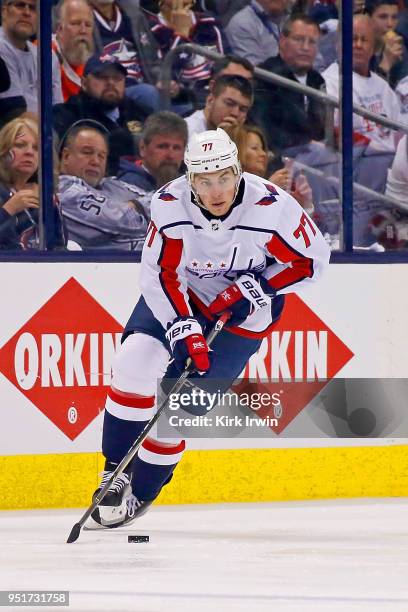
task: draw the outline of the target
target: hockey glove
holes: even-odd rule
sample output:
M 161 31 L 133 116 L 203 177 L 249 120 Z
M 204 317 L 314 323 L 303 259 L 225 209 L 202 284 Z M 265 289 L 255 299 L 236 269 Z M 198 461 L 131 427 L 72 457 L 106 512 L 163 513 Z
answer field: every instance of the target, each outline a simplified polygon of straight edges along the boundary
M 177 368 L 181 371 L 184 369 L 187 359 L 191 358 L 195 369 L 200 372 L 205 372 L 210 368 L 209 353 L 209 348 L 203 335 L 201 326 L 195 318 L 191 317 L 180 317 L 173 322 L 166 333 L 166 337 L 170 344 L 170 346 Z
M 229 321 L 229 325 L 234 326 L 240 325 L 250 314 L 263 308 L 270 308 L 273 292 L 273 288 L 269 286 L 266 279 L 260 276 L 256 279 L 252 274 L 243 274 L 234 283 L 218 294 L 214 301 L 209 305 L 209 309 L 212 315 L 217 315 L 226 310 L 231 311 L 232 315 Z

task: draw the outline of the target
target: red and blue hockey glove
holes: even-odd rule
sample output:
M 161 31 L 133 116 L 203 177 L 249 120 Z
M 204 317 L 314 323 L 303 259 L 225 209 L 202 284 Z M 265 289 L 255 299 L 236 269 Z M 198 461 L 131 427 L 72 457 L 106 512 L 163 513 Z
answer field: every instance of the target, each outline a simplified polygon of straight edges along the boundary
M 260 276 L 256 279 L 252 274 L 243 274 L 234 283 L 218 294 L 209 307 L 211 314 L 218 315 L 227 310 L 231 311 L 232 315 L 229 321 L 229 325 L 234 326 L 240 325 L 246 318 L 254 312 L 264 308 L 270 308 L 271 304 L 271 300 L 274 293 L 273 288 L 268 284 L 266 279 Z
M 210 368 L 209 353 L 209 348 L 202 332 L 202 327 L 194 317 L 180 317 L 173 322 L 166 333 L 166 337 L 169 342 L 170 346 L 177 368 L 181 371 L 184 369 L 187 359 L 191 358 L 195 369 L 200 372 L 205 372 Z

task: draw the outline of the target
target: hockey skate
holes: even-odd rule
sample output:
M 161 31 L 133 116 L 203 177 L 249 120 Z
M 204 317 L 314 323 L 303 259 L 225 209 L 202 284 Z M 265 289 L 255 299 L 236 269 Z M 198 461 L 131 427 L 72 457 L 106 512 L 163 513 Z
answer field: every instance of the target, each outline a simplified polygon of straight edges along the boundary
M 100 527 L 110 527 L 122 522 L 126 516 L 127 512 L 126 504 L 126 500 L 131 494 L 131 478 L 127 472 L 122 472 L 112 483 L 103 499 L 91 515 L 86 528 L 90 529 Z M 104 470 L 102 474 L 102 479 L 99 486 L 94 493 L 93 500 L 96 497 L 112 475 L 112 470 Z
M 152 503 L 152 501 L 142 501 L 137 499 L 131 492 L 131 479 L 127 473 L 123 472 L 114 480 L 104 498 L 91 515 L 84 529 L 115 528 L 129 524 L 138 517 L 145 513 Z M 94 492 L 93 499 L 97 495 L 109 479 L 113 471 L 105 470 L 102 475 L 102 479 L 98 489 Z

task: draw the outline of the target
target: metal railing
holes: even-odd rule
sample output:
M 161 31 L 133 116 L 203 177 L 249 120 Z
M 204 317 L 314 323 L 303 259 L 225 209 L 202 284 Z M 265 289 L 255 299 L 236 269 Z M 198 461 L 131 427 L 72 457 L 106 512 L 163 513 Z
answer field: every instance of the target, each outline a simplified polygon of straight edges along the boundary
M 387 128 L 408 134 L 408 124 L 403 123 L 373 112 L 355 103 L 352 99 L 352 86 L 347 88 L 341 100 L 329 95 L 325 91 L 315 89 L 298 82 L 255 66 L 254 73 L 255 78 L 274 84 L 317 100 L 329 109 L 326 119 L 326 144 L 330 147 L 333 142 L 333 135 L 328 135 L 328 130 L 334 126 L 333 115 L 335 109 L 339 109 L 339 118 L 344 127 L 346 118 L 347 128 L 344 133 L 342 128 L 339 144 L 342 163 L 341 167 L 340 178 L 328 176 L 319 170 L 304 166 L 305 170 L 330 182 L 339 188 L 343 212 L 343 242 L 345 251 L 351 253 L 353 249 L 353 192 L 382 202 L 386 205 L 394 207 L 407 211 L 407 207 L 392 198 L 353 181 L 352 160 L 352 117 L 353 113 Z M 169 93 L 173 64 L 176 58 L 182 53 L 192 53 L 203 56 L 214 61 L 221 60 L 224 56 L 216 52 L 192 43 L 186 43 L 172 49 L 165 57 L 161 69 L 160 79 L 162 84 L 161 101 L 163 108 L 169 109 L 171 105 L 171 99 Z M 340 62 L 350 74 L 347 83 L 351 83 L 352 59 L 351 39 L 346 41 L 348 45 L 343 45 L 343 54 Z M 347 15 L 343 14 L 342 32 L 352 29 L 352 9 L 347 6 Z M 339 66 L 339 91 L 343 86 L 343 77 Z M 347 107 L 343 107 L 347 98 Z
M 364 196 L 368 199 L 376 200 L 383 203 L 389 207 L 396 208 L 401 211 L 408 212 L 408 204 L 405 204 L 388 195 L 373 190 L 357 182 L 353 181 L 353 191 L 357 194 Z M 319 169 L 310 166 L 299 161 L 295 160 L 294 163 L 294 168 L 305 172 L 308 174 L 315 176 L 324 180 L 338 188 L 341 180 L 340 178 L 332 175 L 329 176 Z
M 47 90 L 52 79 L 50 58 L 45 57 L 50 53 L 51 39 L 51 16 L 52 0 L 39 0 L 40 34 L 40 45 L 39 62 L 43 69 L 39 71 L 41 82 L 40 121 L 41 141 L 41 181 L 42 219 L 44 230 L 42 237 L 42 245 L 46 250 L 53 241 L 54 232 L 52 208 L 52 197 L 51 178 L 53 173 L 52 166 L 52 128 L 50 120 L 52 113 L 52 104 L 50 94 Z M 169 86 L 175 57 L 182 52 L 196 53 L 212 60 L 222 59 L 222 55 L 194 44 L 182 44 L 168 53 L 162 64 L 161 78 L 163 86 L 161 92 L 163 108 L 170 108 Z M 339 100 L 323 92 L 256 67 L 255 72 L 256 77 L 301 93 L 319 101 L 325 104 L 331 109 L 339 108 Z M 18 260 L 42 259 L 53 258 L 57 261 L 61 259 L 84 261 L 95 259 L 95 255 L 84 253 L 49 253 L 41 251 L 37 253 L 18 253 Z M 387 118 L 376 114 L 354 103 L 353 112 L 367 119 L 389 128 L 408 133 L 408 125 Z M 375 194 L 377 198 L 391 205 L 401 207 L 397 201 L 362 186 L 353 185 L 358 190 L 362 189 L 369 196 Z M 113 256 L 108 253 L 104 255 L 99 252 L 97 259 L 118 260 L 117 255 Z M 402 257 L 397 253 L 391 253 L 396 261 Z M 126 256 L 118 259 L 128 260 Z M 134 255 L 130 255 L 130 259 L 134 260 Z M 347 24 L 343 24 L 346 31 Z
M 183 53 L 194 53 L 215 61 L 223 59 L 224 56 L 216 52 L 192 43 L 188 43 L 180 45 L 169 51 L 163 61 L 161 69 L 160 78 L 162 84 L 161 97 L 161 101 L 163 108 L 169 109 L 171 105 L 171 100 L 169 92 L 173 64 L 176 57 Z M 338 99 L 324 92 L 302 84 L 266 70 L 256 67 L 254 73 L 255 77 L 263 80 L 303 94 L 307 96 L 315 99 L 333 108 L 339 108 L 340 104 Z M 392 129 L 408 133 L 408 125 L 377 114 L 357 104 L 353 104 L 353 111 L 354 113 L 379 124 Z

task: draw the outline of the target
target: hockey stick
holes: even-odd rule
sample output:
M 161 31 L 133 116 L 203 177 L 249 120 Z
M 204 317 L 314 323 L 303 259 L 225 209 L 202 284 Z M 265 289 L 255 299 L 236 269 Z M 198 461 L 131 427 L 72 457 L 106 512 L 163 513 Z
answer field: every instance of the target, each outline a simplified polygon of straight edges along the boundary
M 74 524 L 68 537 L 67 543 L 74 543 L 78 538 L 82 528 L 89 517 L 103 499 L 114 480 L 122 473 L 134 457 L 143 442 L 152 428 L 158 420 L 168 404 L 171 395 L 178 393 L 190 373 L 191 359 L 189 358 L 182 373 L 166 397 L 158 408 L 157 412 L 147 424 L 141 433 L 122 460 L 117 466 L 109 479 L 95 498 L 80 520 L 80 521 Z M 226 311 L 220 317 L 206 339 L 209 347 L 221 331 L 231 315 L 230 311 Z

